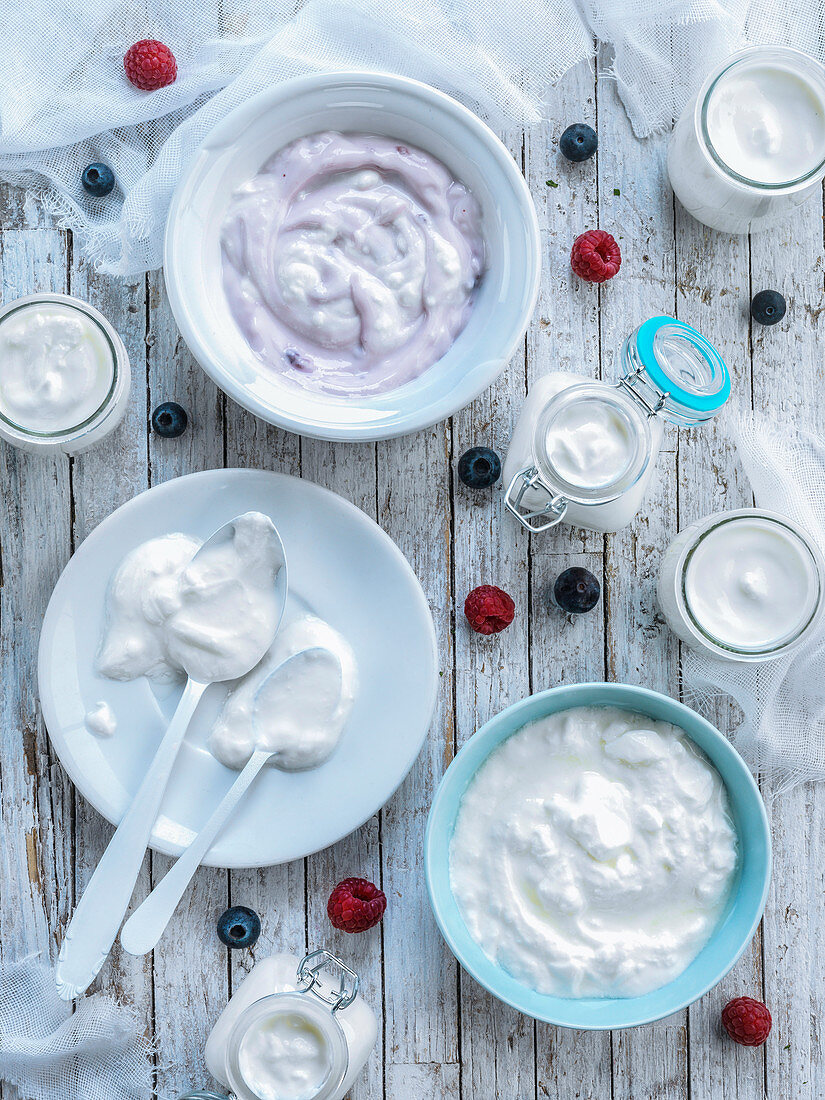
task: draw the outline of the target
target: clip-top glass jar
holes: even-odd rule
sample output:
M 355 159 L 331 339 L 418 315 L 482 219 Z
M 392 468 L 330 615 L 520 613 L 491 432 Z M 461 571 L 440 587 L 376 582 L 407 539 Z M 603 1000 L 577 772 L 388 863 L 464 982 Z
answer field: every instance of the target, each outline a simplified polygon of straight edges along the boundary
M 240 1100 L 340 1100 L 348 1092 L 356 1075 L 361 1071 L 377 1038 L 378 1028 L 374 1013 L 359 995 L 359 976 L 323 948 L 301 959 L 285 953 L 260 961 L 238 988 L 212 1030 L 206 1044 L 205 1058 L 208 1071 Z
M 668 146 L 667 168 L 673 190 L 685 209 L 700 222 L 721 231 L 738 235 L 763 230 L 784 221 L 800 204 L 819 191 L 825 171 L 825 69 L 814 57 L 786 46 L 752 46 L 733 54 L 713 70 L 682 112 Z
M 728 370 L 717 350 L 693 327 L 664 315 L 647 320 L 627 338 L 620 353 L 621 371 L 618 382 L 589 381 L 571 372 L 554 372 L 540 379 L 529 391 L 504 462 L 505 505 L 525 528 L 538 533 L 563 522 L 601 532 L 616 531 L 630 523 L 640 508 L 658 456 L 665 420 L 678 425 L 693 425 L 714 417 L 727 401 L 731 386 Z

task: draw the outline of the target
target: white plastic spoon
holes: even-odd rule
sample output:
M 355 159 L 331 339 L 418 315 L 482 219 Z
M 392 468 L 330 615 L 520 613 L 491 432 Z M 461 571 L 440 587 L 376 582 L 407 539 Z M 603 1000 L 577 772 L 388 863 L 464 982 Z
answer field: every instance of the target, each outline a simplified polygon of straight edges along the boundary
M 121 944 L 129 954 L 140 955 L 149 952 L 156 946 L 195 872 L 246 791 L 265 764 L 278 755 L 278 751 L 256 750 L 199 833 L 163 878 L 125 923 L 120 935 Z M 323 646 L 313 646 L 293 654 L 275 667 L 261 684 L 256 695 L 256 708 L 265 688 L 297 662 L 321 654 L 336 656 Z M 341 666 L 337 662 L 342 684 Z
M 55 977 L 58 994 L 65 1000 L 72 1000 L 85 991 L 94 979 L 108 955 L 128 906 L 173 765 L 191 719 L 208 683 L 188 678 L 185 689 L 153 760 L 94 872 L 75 910 L 62 943 Z M 279 535 L 273 531 L 282 564 L 275 578 L 275 592 L 279 607 L 272 638 L 246 669 L 234 673 L 233 678 L 251 670 L 262 658 L 274 639 L 282 617 L 287 595 L 287 572 L 285 552 Z M 233 537 L 236 517 L 215 532 L 196 553 L 193 562 L 205 551 Z

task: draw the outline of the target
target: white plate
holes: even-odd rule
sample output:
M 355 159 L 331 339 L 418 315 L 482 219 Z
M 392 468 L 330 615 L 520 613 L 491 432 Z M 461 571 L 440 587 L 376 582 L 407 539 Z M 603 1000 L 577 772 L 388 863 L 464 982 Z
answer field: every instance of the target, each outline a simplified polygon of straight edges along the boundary
M 303 480 L 265 471 L 217 470 L 182 477 L 149 490 L 118 509 L 87 538 L 70 561 L 55 587 L 44 620 L 39 653 L 39 687 L 45 723 L 60 761 L 82 794 L 113 824 L 120 820 L 150 761 L 182 688 L 153 686 L 145 679 L 118 684 L 95 673 L 94 663 L 101 635 L 107 582 L 125 554 L 144 540 L 177 531 L 203 539 L 235 515 L 254 509 L 271 516 L 281 534 L 287 553 L 291 594 L 286 614 L 307 609 L 328 621 L 348 639 L 358 660 L 361 690 L 337 751 L 319 769 L 291 774 L 268 767 L 257 780 L 203 862 L 217 867 L 254 867 L 290 861 L 329 846 L 358 827 L 382 806 L 410 770 L 428 731 L 436 696 L 437 656 L 432 618 L 419 582 L 399 549 L 370 518 L 339 496 Z M 176 856 L 189 843 L 238 773 L 221 766 L 205 748 L 206 734 L 227 690 L 215 684 L 203 699 L 178 758 L 150 841 L 153 849 Z M 85 713 L 99 700 L 107 700 L 117 716 L 118 729 L 112 738 L 95 737 L 84 726 Z

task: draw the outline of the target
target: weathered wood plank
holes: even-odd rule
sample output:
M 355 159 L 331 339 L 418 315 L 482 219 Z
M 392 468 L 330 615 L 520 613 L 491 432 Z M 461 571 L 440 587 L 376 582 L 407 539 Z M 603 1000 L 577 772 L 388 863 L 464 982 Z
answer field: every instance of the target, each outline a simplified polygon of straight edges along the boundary
M 70 554 L 70 490 L 68 458 L 30 455 L 0 442 L 0 490 L 3 500 L 0 528 L 2 562 L 0 596 L 0 664 L 3 670 L 3 689 L 0 701 L 0 821 L 2 825 L 2 896 L 0 900 L 0 957 L 12 962 L 35 950 L 54 957 L 73 900 L 72 879 L 73 819 L 71 785 L 50 750 L 40 714 L 36 677 L 36 664 L 41 622 L 51 591 Z M 66 292 L 67 236 L 60 230 L 3 229 L 0 233 L 0 282 L 3 303 L 35 291 Z M 0 193 L 0 210 L 4 209 L 7 191 Z
M 674 239 L 672 199 L 664 169 L 665 141 L 660 137 L 638 142 L 618 101 L 614 83 L 606 78 L 598 83 L 599 151 L 599 194 L 601 227 L 616 235 L 624 256 L 620 274 L 601 290 L 601 361 L 604 380 L 614 381 L 621 369 L 619 354 L 624 340 L 637 325 L 657 313 L 672 314 L 674 297 Z M 606 538 L 605 578 L 607 679 L 644 685 L 672 695 L 678 694 L 678 645 L 657 617 L 655 589 L 659 556 L 676 530 L 675 460 L 672 431 L 666 438 L 646 500 L 636 519 L 627 529 Z M 683 1012 L 649 1027 L 613 1033 L 613 1096 L 627 1100 L 642 1096 L 679 1098 L 688 1096 L 687 1015 Z M 602 57 L 599 72 L 604 74 Z
M 542 236 L 543 275 L 537 311 L 528 333 L 527 377 L 529 387 L 541 376 L 555 370 L 565 370 L 596 378 L 600 370 L 598 296 L 572 274 L 569 258 L 572 241 L 581 231 L 598 226 L 597 159 L 573 165 L 558 152 L 558 140 L 566 127 L 576 120 L 597 127 L 594 58 L 570 71 L 548 95 L 548 125 L 526 135 L 526 175 L 537 208 Z M 566 616 L 547 604 L 556 576 L 566 568 L 577 564 L 588 568 L 604 583 L 603 536 L 564 525 L 530 539 L 530 690 L 537 691 L 562 684 L 604 679 L 604 600 L 589 616 Z M 610 1037 L 607 1033 L 574 1031 L 536 1024 L 536 1093 L 539 1098 L 607 1097 L 610 1091 Z
M 120 427 L 98 447 L 72 460 L 72 538 L 75 549 L 95 527 L 115 509 L 148 487 L 146 428 L 146 279 L 143 275 L 126 281 L 98 275 L 73 249 L 69 273 L 72 293 L 100 309 L 124 340 L 131 364 L 132 386 L 126 417 Z M 94 987 L 137 1005 L 149 1034 L 152 1027 L 152 957 L 135 958 L 122 951 L 117 941 Z M 76 897 L 80 897 L 114 831 L 78 792 L 75 796 L 75 869 Z M 147 856 L 135 888 L 135 905 L 149 890 L 149 860 Z
M 749 300 L 749 252 L 747 238 L 735 238 L 710 230 L 695 221 L 676 203 L 677 316 L 698 329 L 719 349 L 729 368 L 732 379 L 731 407 L 714 421 L 679 433 L 678 460 L 678 524 L 681 528 L 710 513 L 749 505 L 753 499 L 738 463 L 726 429 L 726 412 L 751 408 L 751 366 L 748 342 L 747 304 Z M 735 1096 L 739 1100 L 763 1097 L 764 1051 L 749 1051 L 724 1040 L 718 1023 L 722 1006 L 733 996 L 761 988 L 761 941 L 758 933 L 735 970 L 713 991 L 690 1008 L 689 1053 L 692 1088 L 698 1096 Z M 727 701 L 721 700 L 703 712 L 725 733 L 735 718 Z
M 404 552 L 423 585 L 434 619 L 441 666 L 438 698 L 429 736 L 408 778 L 385 807 L 382 816 L 381 864 L 390 913 L 384 922 L 386 1100 L 404 1100 L 417 1095 L 457 1100 L 459 1093 L 457 983 L 455 962 L 437 931 L 427 900 L 422 865 L 424 827 L 434 788 L 454 752 L 454 667 L 452 619 L 454 611 L 453 562 L 450 501 L 451 427 L 446 422 L 414 435 L 377 445 L 378 516 L 381 525 Z
M 506 706 L 530 694 L 529 645 L 530 629 L 528 535 L 503 508 L 503 489 L 475 490 L 464 486 L 453 471 L 453 534 L 455 578 L 456 744 L 459 748 L 480 726 Z M 460 1041 L 463 1067 L 461 1094 L 467 1100 L 491 1091 L 501 1100 L 516 1100 L 533 1093 L 535 1077 L 535 1029 L 532 1021 L 498 1001 L 461 970 L 460 975 Z M 453 419 L 453 467 L 463 452 L 475 445 L 489 445 L 503 457 L 526 394 L 526 345 L 520 348 L 496 383 Z M 471 632 L 463 612 L 465 596 L 482 583 L 497 585 L 513 596 L 516 606 L 515 621 L 499 634 L 486 637 Z M 523 138 L 519 131 L 503 136 L 516 161 L 523 167 L 524 157 Z
M 774 1030 L 765 1048 L 768 1097 L 820 1100 L 825 1096 L 825 1077 L 821 1021 L 825 1015 L 825 983 L 821 972 L 825 950 L 825 870 L 822 857 L 822 839 L 825 826 L 825 791 L 822 784 L 801 785 L 771 802 L 774 849 L 773 881 L 763 924 L 765 998 L 774 1016 Z M 823 399 L 823 277 L 822 206 L 816 199 L 801 208 L 791 222 L 770 234 L 754 235 L 751 241 L 752 292 L 771 287 L 782 292 L 789 304 L 785 320 L 769 329 L 752 324 L 753 394 L 755 408 L 768 410 L 780 425 L 791 423 L 825 435 L 825 403 Z M 742 990 L 759 996 L 759 988 Z M 746 309 L 748 294 L 743 295 L 742 309 Z
M 215 921 L 229 903 L 228 873 L 214 868 L 200 868 L 154 954 L 155 1033 L 161 1052 L 157 1081 L 158 1094 L 173 1096 L 208 1079 L 203 1063 L 203 1050 L 207 1034 L 229 997 L 229 971 L 228 952 L 215 935 Z M 162 401 L 177 400 L 189 413 L 189 428 L 179 439 L 161 439 L 150 433 L 148 454 L 150 480 L 153 485 L 193 471 L 223 466 L 224 453 L 224 397 L 192 359 L 174 323 L 160 273 L 152 273 L 148 280 L 148 412 Z M 153 854 L 150 867 L 153 887 L 170 867 L 170 859 Z
M 383 886 L 380 848 L 381 838 L 381 817 L 375 814 L 364 826 L 329 849 L 313 855 L 306 860 L 308 905 L 307 914 L 307 937 L 310 948 L 325 946 L 336 954 L 359 974 L 362 994 L 379 1017 L 379 1035 L 364 1072 L 357 1077 L 351 1089 L 352 1100 L 368 1100 L 382 1094 L 384 1073 L 383 1042 L 383 927 L 358 935 L 342 934 L 331 927 L 326 911 L 327 898 L 336 883 L 346 877 L 363 877 Z M 302 447 L 302 475 L 349 499 L 373 519 L 377 518 L 376 449 L 372 444 L 330 444 L 315 440 L 303 440 Z
M 260 914 L 262 925 L 261 938 L 251 951 L 234 951 L 230 953 L 230 987 L 233 992 L 258 960 L 278 951 L 286 951 L 302 956 L 307 949 L 305 892 L 305 866 L 303 860 L 276 867 L 230 872 L 230 904 L 246 905 Z M 227 467 L 270 469 L 295 476 L 300 473 L 300 441 L 298 437 L 268 425 L 226 398 L 225 416 L 226 428 L 226 446 L 225 463 Z

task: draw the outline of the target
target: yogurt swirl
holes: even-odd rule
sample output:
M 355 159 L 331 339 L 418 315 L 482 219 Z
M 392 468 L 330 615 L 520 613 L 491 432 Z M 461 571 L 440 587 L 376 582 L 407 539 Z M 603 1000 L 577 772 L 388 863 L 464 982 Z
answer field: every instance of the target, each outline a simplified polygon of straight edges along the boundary
M 365 395 L 385 392 L 417 377 L 444 355 L 469 320 L 475 288 L 485 267 L 479 205 L 469 191 L 432 155 L 381 136 L 329 132 L 296 140 L 275 155 L 233 196 L 222 231 L 223 283 L 230 310 L 248 344 L 262 361 L 301 386 L 337 395 Z
M 662 986 L 682 972 L 707 942 L 724 908 L 735 875 L 737 846 L 721 776 L 676 727 L 612 707 L 580 707 L 549 716 L 520 730 L 503 743 L 479 769 L 460 806 L 450 853 L 451 886 L 469 932 L 486 953 L 524 984 L 541 992 L 564 996 L 637 996 Z

